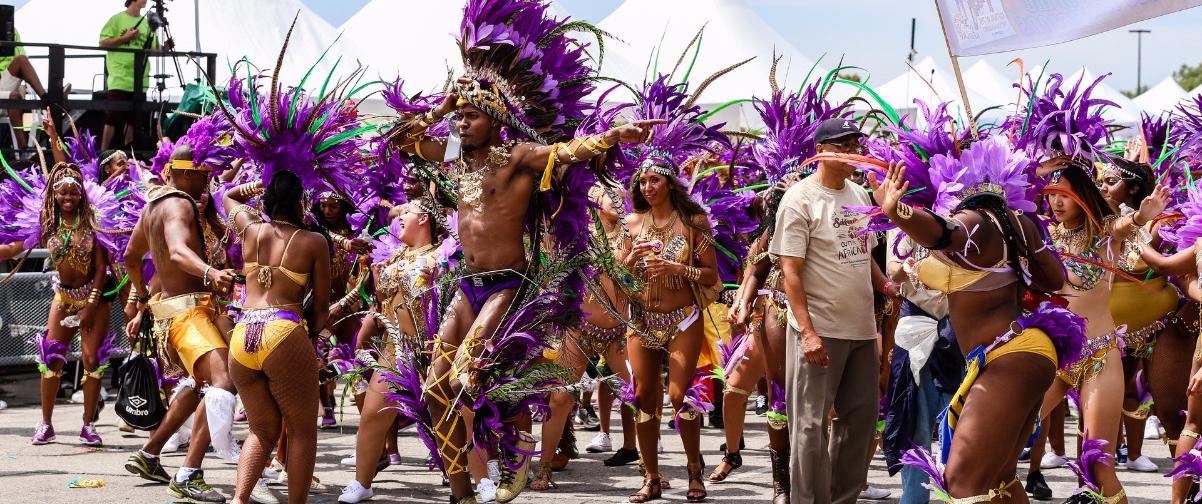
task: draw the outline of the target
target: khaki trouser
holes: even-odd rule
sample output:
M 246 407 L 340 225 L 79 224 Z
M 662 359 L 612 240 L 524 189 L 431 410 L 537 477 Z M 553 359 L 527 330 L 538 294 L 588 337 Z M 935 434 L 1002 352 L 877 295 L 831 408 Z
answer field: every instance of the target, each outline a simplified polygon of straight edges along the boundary
M 792 457 L 790 462 L 791 482 L 790 504 L 854 504 L 866 481 L 868 469 L 866 462 L 873 440 L 879 405 L 879 359 L 875 340 L 845 340 L 822 337 L 830 361 L 826 369 L 808 364 L 800 345 L 800 333 L 790 326 L 788 330 L 786 364 L 786 389 Z M 833 406 L 836 413 L 832 426 L 827 414 Z

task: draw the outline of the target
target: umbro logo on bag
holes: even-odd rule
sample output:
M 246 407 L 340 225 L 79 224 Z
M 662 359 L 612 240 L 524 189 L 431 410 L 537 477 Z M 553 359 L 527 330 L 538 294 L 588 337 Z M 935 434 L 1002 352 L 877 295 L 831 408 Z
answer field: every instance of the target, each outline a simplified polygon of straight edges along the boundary
M 132 407 L 140 409 L 149 402 L 140 396 L 135 395 L 128 397 L 127 401 Z

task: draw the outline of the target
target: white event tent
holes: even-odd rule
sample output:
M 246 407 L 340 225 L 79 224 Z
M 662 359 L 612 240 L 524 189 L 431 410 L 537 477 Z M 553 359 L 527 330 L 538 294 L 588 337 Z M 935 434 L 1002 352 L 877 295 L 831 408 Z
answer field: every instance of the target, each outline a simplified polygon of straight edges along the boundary
M 1151 116 L 1155 116 L 1167 111 L 1173 111 L 1178 103 L 1187 97 L 1185 90 L 1170 76 L 1133 99 L 1134 103 Z
M 901 115 L 909 114 L 912 120 L 921 120 L 914 100 L 920 100 L 932 107 L 941 102 L 949 102 L 948 113 L 954 118 L 960 121 L 967 119 L 954 74 L 936 64 L 933 58 L 928 56 L 902 74 L 875 88 L 879 95 Z M 1005 103 L 997 103 L 991 98 L 969 87 L 967 92 L 974 115 L 991 106 Z M 1005 99 L 998 96 L 998 100 Z
M 166 16 L 177 50 L 217 53 L 217 83 L 222 86 L 228 78 L 230 66 L 244 55 L 261 68 L 273 68 L 293 18 L 299 14 L 280 75 L 284 82 L 296 84 L 335 38 L 333 27 L 298 0 L 251 1 L 239 0 L 205 0 L 201 2 L 170 2 Z M 50 42 L 64 44 L 98 46 L 100 31 L 108 18 L 120 11 L 121 2 L 104 2 L 93 0 L 32 0 L 16 11 L 15 25 L 24 42 Z M 91 91 L 103 89 L 103 58 L 68 59 L 64 71 L 64 82 L 72 85 L 75 90 Z M 171 60 L 151 58 L 151 73 L 173 74 L 166 82 L 169 96 L 179 96 L 180 89 Z M 181 57 L 179 61 L 185 83 L 191 81 L 198 75 L 197 66 Z M 315 76 L 306 86 L 318 85 L 334 61 L 328 58 L 314 69 Z M 48 78 L 46 58 L 33 58 L 35 67 L 44 80 Z M 43 48 L 28 48 L 30 56 L 47 54 Z M 68 50 L 68 54 L 84 54 L 88 52 Z M 104 55 L 99 50 L 91 54 Z
M 691 64 L 690 91 L 715 72 L 752 57 L 756 58 L 713 82 L 700 97 L 698 104 L 711 107 L 736 100 L 767 96 L 771 93 L 768 77 L 774 53 L 781 57 L 776 79 L 783 86 L 796 87 L 815 63 L 758 16 L 745 0 L 627 0 L 599 24 L 600 28 L 616 35 L 624 41 L 607 45 L 607 54 L 616 54 L 633 63 L 638 70 L 634 75 L 626 74 L 605 64 L 602 72 L 636 85 L 655 69 L 658 51 L 658 73 L 670 73 L 694 36 L 704 27 L 697 59 L 693 62 L 694 45 L 675 74 L 675 80 L 679 80 Z M 756 126 L 759 122 L 758 116 L 748 102 L 736 107 L 730 107 L 715 116 L 715 121 L 726 122 L 729 129 L 739 126 Z
M 368 68 L 368 76 L 390 82 L 401 76 L 406 82 L 406 93 L 438 91 L 446 81 L 449 69 L 454 77 L 462 74 L 461 53 L 455 41 L 463 15 L 463 2 L 455 1 L 432 2 L 416 0 L 372 0 L 337 29 L 341 34 L 340 48 L 345 60 L 357 60 Z M 633 67 L 612 51 L 612 47 L 621 43 L 614 40 L 607 40 L 604 65 L 625 75 L 634 73 Z M 371 113 L 387 113 L 386 107 L 378 95 L 363 102 L 360 109 Z M 552 1 L 550 11 L 557 18 L 569 17 L 570 13 L 557 2 Z M 422 17 L 420 22 L 407 23 L 400 29 L 395 21 L 418 14 Z M 591 34 L 580 32 L 573 35 L 591 45 L 595 43 Z M 609 87 L 604 83 L 599 83 L 597 87 L 599 91 Z M 590 48 L 590 55 L 597 56 L 595 49 Z

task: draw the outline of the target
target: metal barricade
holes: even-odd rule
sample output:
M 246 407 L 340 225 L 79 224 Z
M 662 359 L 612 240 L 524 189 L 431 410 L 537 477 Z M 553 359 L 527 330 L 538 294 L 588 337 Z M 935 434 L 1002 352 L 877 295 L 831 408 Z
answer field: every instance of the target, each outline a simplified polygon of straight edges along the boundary
M 0 289 L 0 366 L 35 363 L 38 354 L 36 343 L 38 337 L 47 327 L 50 306 L 54 293 L 52 289 L 52 272 L 32 272 L 24 271 L 15 273 Z M 127 340 L 124 336 L 124 318 L 120 296 L 112 305 L 109 329 L 114 357 L 126 354 L 128 350 Z M 80 340 L 77 336 L 72 338 L 70 359 L 79 359 Z M 36 250 L 30 253 L 30 259 L 42 259 L 48 256 L 45 250 Z M 2 272 L 0 278 L 9 275 Z

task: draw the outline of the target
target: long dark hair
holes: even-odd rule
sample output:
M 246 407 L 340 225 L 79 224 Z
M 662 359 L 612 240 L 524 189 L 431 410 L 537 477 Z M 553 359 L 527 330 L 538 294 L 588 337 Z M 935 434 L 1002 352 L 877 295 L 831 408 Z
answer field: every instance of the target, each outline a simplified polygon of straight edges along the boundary
M 1100 224 L 1105 217 L 1113 216 L 1115 212 L 1106 201 L 1093 179 L 1084 168 L 1075 163 L 1059 171 L 1060 176 L 1068 182 L 1071 191 L 1079 201 L 1073 202 L 1083 206 L 1082 210 L 1087 214 L 1087 225 L 1093 238 L 1103 231 L 1096 228 L 1095 223 Z
M 274 174 L 263 196 L 263 203 L 264 213 L 273 220 L 280 219 L 299 225 L 303 218 L 301 206 L 297 204 L 303 197 L 304 191 L 303 186 L 298 176 L 291 172 L 279 170 Z
M 1155 176 L 1151 168 L 1148 164 L 1128 160 L 1120 157 L 1116 157 L 1113 162 L 1122 179 L 1126 184 L 1128 188 L 1136 187 L 1137 191 L 1129 196 L 1136 207 L 1147 197 L 1152 193 L 1155 183 Z
M 706 224 L 699 224 L 694 221 L 697 216 L 707 216 L 708 214 L 705 208 L 691 198 L 680 183 L 675 177 L 669 177 L 656 173 L 654 174 L 666 179 L 669 183 L 669 200 L 674 209 L 682 215 L 682 220 L 688 226 L 702 233 L 710 233 L 707 217 Z M 633 210 L 637 213 L 644 213 L 651 210 L 651 206 L 641 191 L 640 185 L 641 171 L 632 179 L 630 191 Z

